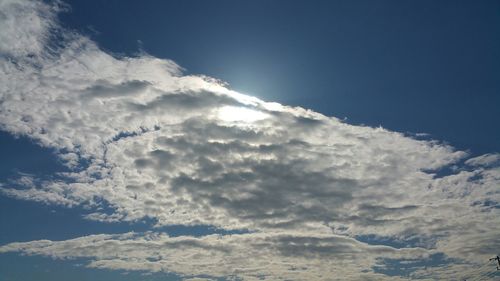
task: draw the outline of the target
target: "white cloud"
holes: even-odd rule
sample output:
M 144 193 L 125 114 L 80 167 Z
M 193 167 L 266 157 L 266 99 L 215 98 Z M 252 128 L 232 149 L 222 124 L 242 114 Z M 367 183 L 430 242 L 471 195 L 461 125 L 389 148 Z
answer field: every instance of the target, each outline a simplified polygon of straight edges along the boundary
M 500 154 L 485 154 L 472 158 L 468 159 L 465 163 L 472 166 L 487 166 L 500 162 Z
M 30 1 L 0 3 L 1 13 L 0 24 L 9 30 L 2 37 L 0 68 L 0 128 L 11 133 L 26 135 L 43 146 L 55 148 L 59 156 L 73 171 L 59 174 L 60 180 L 33 180 L 0 187 L 2 193 L 15 198 L 69 206 L 83 205 L 89 210 L 85 218 L 106 222 L 138 220 L 147 217 L 155 219 L 158 226 L 206 224 L 228 229 L 247 228 L 260 234 L 197 240 L 193 238 L 167 238 L 159 234 L 85 237 L 61 242 L 38 242 L 5 245 L 2 249 L 59 257 L 82 256 L 94 259 L 90 266 L 102 268 L 126 268 L 148 270 L 170 270 L 186 273 L 186 267 L 197 262 L 197 252 L 208 263 L 212 254 L 223 260 L 210 246 L 247 247 L 238 251 L 255 251 L 255 240 L 263 239 L 274 251 L 271 256 L 278 264 L 278 270 L 265 268 L 271 279 L 287 275 L 294 279 L 294 271 L 284 265 L 291 259 L 294 266 L 308 265 L 303 274 L 321 279 L 322 265 L 310 264 L 305 260 L 309 249 L 316 258 L 328 250 L 328 268 L 332 260 L 341 261 L 346 255 L 334 247 L 348 243 L 349 254 L 371 252 L 370 265 L 375 265 L 377 257 L 404 258 L 395 254 L 411 250 L 386 250 L 355 241 L 352 237 L 367 235 L 404 241 L 417 241 L 425 254 L 440 253 L 467 263 L 476 263 L 489 256 L 498 244 L 500 169 L 492 164 L 497 156 L 486 155 L 466 160 L 466 164 L 488 166 L 473 170 L 459 169 L 449 176 L 437 177 L 434 171 L 458 164 L 467 154 L 435 141 L 416 140 L 399 133 L 382 129 L 351 125 L 306 109 L 267 102 L 229 90 L 224 83 L 208 77 L 183 75 L 181 68 L 173 62 L 148 56 L 116 58 L 104 52 L 88 39 L 60 28 L 54 20 L 58 8 Z M 184 254 L 171 257 L 167 265 L 146 260 L 152 253 L 144 244 L 178 239 L 199 243 Z M 93 239 L 101 244 L 101 238 L 116 246 L 116 253 L 134 252 L 134 258 L 124 259 L 95 254 L 70 253 L 63 251 Z M 198 274 L 222 276 L 231 273 L 228 268 L 241 268 L 241 275 L 248 277 L 250 268 L 260 268 L 258 263 L 250 265 L 244 258 L 227 259 L 228 267 L 202 266 Z M 361 269 L 357 264 L 341 266 L 344 274 L 355 279 L 381 277 L 368 268 Z M 57 49 L 46 50 L 51 31 L 66 35 Z M 102 212 L 102 202 L 113 209 L 111 213 Z M 26 21 L 25 14 L 29 14 L 33 21 Z M 8 26 L 16 26 L 15 35 Z M 469 240 L 470 246 L 459 247 Z M 288 235 L 296 238 L 283 240 Z
M 237 276 L 246 280 L 261 280 L 260 277 L 275 280 L 343 280 L 347 278 L 359 280 L 364 278 L 379 279 L 390 279 L 383 275 L 360 271 L 376 264 L 379 257 L 402 258 L 426 258 L 427 250 L 416 248 L 396 249 L 385 246 L 370 246 L 351 238 L 332 235 L 305 235 L 294 233 L 260 233 L 225 236 L 212 235 L 199 238 L 191 237 L 170 237 L 164 234 L 151 233 L 129 233 L 118 235 L 94 235 L 58 242 L 44 240 L 22 243 L 13 243 L 0 247 L 0 252 L 18 251 L 30 255 L 43 255 L 57 259 L 80 258 L 91 258 L 88 267 L 127 270 L 142 270 L 154 272 L 168 271 L 176 273 L 187 278 L 205 275 L 217 277 Z
M 12 56 L 18 59 L 28 56 L 36 56 L 46 52 L 46 47 L 49 43 L 51 35 L 50 29 L 58 28 L 55 19 L 55 13 L 62 8 L 57 4 L 49 5 L 40 2 L 30 1 L 2 0 L 0 3 L 0 55 L 5 56 Z

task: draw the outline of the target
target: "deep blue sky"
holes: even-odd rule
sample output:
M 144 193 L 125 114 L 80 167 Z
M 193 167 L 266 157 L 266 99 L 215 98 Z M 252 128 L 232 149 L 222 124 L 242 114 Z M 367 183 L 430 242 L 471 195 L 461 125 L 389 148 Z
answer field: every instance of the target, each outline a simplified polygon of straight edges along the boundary
M 172 59 L 192 73 L 209 75 L 229 82 L 232 88 L 267 100 L 310 108 L 325 114 L 347 119 L 350 123 L 384 127 L 401 132 L 428 133 L 435 139 L 446 141 L 460 149 L 470 149 L 474 155 L 500 150 L 500 40 L 500 1 L 222 1 L 68 1 L 73 10 L 60 16 L 63 24 L 89 35 L 106 50 L 120 54 L 134 54 L 141 48 L 154 56 Z

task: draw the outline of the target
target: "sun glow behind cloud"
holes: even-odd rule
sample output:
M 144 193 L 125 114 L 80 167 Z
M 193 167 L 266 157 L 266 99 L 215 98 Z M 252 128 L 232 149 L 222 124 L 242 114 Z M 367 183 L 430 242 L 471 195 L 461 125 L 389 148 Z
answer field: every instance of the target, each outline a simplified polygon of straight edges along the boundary
M 269 117 L 269 115 L 260 111 L 255 110 L 243 107 L 227 106 L 223 106 L 218 111 L 218 118 L 224 121 L 229 122 L 237 122 L 250 123 L 258 121 L 265 119 Z

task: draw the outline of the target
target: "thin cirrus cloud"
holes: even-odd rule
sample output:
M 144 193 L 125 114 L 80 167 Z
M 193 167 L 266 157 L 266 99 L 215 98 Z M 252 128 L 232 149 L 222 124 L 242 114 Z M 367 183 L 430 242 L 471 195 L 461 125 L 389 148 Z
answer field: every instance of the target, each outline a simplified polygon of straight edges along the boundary
M 491 154 L 470 158 L 468 154 L 436 141 L 420 140 L 381 128 L 354 126 L 306 109 L 271 103 L 230 90 L 223 82 L 204 76 L 185 75 L 175 62 L 144 55 L 133 57 L 115 57 L 101 50 L 90 39 L 57 25 L 57 13 L 64 8 L 60 3 L 0 1 L 0 73 L 0 128 L 13 134 L 27 136 L 42 146 L 53 148 L 69 170 L 46 180 L 22 173 L 16 180 L 0 184 L 0 191 L 4 196 L 87 210 L 83 218 L 110 223 L 151 218 L 156 222 L 146 233 L 98 234 L 62 241 L 43 240 L 2 245 L 0 253 L 15 252 L 59 258 L 87 258 L 89 267 L 98 268 L 173 272 L 187 278 L 210 277 L 236 277 L 251 281 L 264 277 L 271 279 L 323 280 L 400 279 L 404 277 L 384 275 L 380 270 L 389 259 L 412 263 L 442 254 L 449 263 L 446 267 L 414 267 L 411 278 L 439 278 L 455 276 L 466 266 L 480 263 L 498 251 L 500 227 L 499 155 Z M 246 229 L 241 234 L 170 237 L 157 229 L 169 225 L 208 225 L 227 230 Z M 399 247 L 363 242 L 362 237 L 376 237 L 405 244 Z

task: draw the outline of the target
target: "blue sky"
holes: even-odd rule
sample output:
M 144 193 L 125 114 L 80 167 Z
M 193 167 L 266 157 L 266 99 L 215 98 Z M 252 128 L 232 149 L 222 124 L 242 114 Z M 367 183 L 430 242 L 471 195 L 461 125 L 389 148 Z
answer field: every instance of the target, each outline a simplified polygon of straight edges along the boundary
M 63 3 L 7 0 L 0 2 L 0 155 L 0 281 L 7 280 L 103 280 L 337 280 L 378 280 L 494 278 L 494 263 L 487 260 L 499 253 L 500 151 L 498 123 L 500 115 L 500 3 L 496 1 L 142 1 L 68 1 Z

